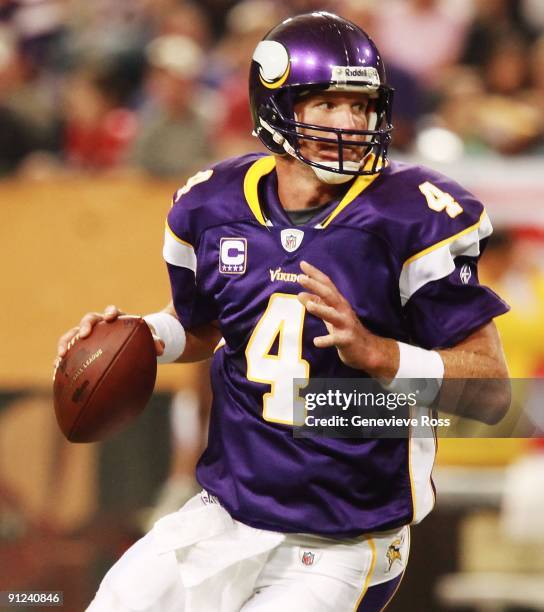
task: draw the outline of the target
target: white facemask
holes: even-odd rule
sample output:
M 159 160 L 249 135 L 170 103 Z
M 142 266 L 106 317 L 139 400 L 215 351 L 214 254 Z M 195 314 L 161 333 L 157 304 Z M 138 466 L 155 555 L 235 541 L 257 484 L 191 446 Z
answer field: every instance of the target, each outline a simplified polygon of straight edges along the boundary
M 310 166 L 319 180 L 327 184 L 343 184 L 353 179 L 355 175 L 347 174 L 331 171 L 321 168 Z M 286 152 L 298 160 L 296 153 L 289 143 L 280 133 L 275 131 L 264 119 L 260 118 L 260 123 L 262 127 L 272 134 L 275 142 L 283 146 Z M 364 164 L 370 153 L 367 153 L 361 162 L 345 161 L 343 165 L 347 169 L 353 171 L 359 170 Z M 377 122 L 377 113 L 371 112 L 368 119 L 369 129 L 374 129 Z M 339 169 L 339 162 L 335 161 L 320 161 L 319 164 L 333 168 Z M 371 140 L 371 135 L 364 138 L 367 142 Z M 298 118 L 295 113 L 295 119 L 298 120 Z

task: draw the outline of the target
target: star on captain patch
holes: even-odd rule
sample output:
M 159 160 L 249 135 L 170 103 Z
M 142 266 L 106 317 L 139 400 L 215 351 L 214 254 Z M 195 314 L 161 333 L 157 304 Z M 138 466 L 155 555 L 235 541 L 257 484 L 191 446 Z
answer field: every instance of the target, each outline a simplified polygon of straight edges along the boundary
M 284 249 L 288 252 L 292 252 L 298 249 L 301 244 L 304 237 L 304 231 L 297 229 L 285 229 L 281 231 L 281 242 Z

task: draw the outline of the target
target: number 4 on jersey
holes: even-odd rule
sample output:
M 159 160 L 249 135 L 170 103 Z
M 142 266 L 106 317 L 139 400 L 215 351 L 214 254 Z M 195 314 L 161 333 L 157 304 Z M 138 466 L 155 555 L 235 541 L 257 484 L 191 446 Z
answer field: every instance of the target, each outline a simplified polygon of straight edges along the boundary
M 268 421 L 292 425 L 294 421 L 294 410 L 297 415 L 304 415 L 304 400 L 298 396 L 298 389 L 294 390 L 293 379 L 309 379 L 309 363 L 302 358 L 302 335 L 305 313 L 305 309 L 295 295 L 276 293 L 271 295 L 267 308 L 255 328 L 246 348 L 247 378 L 252 381 L 271 385 L 271 392 L 263 394 L 263 418 Z M 277 354 L 271 352 L 277 340 Z M 299 385 L 299 389 L 306 385 Z
M 430 182 L 427 181 L 419 185 L 420 192 L 425 196 L 428 205 L 433 211 L 440 212 L 444 211 L 453 219 L 463 212 L 463 209 L 457 201 L 448 193 L 443 191 Z
M 213 173 L 212 168 L 207 170 L 198 172 L 194 175 L 189 178 L 184 186 L 178 190 L 176 194 L 175 193 L 174 203 L 178 203 L 177 202 L 181 196 L 189 192 L 191 188 L 198 184 L 206 181 L 210 179 Z

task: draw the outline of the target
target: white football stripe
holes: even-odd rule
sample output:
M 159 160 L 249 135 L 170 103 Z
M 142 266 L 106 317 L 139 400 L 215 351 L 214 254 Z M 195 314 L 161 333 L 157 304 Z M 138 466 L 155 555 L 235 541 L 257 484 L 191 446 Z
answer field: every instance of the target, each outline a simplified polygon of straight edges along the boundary
M 197 260 L 195 252 L 193 247 L 187 243 L 181 241 L 175 237 L 167 227 L 166 229 L 163 250 L 163 257 L 166 262 L 175 266 L 187 268 L 196 273 Z
M 403 306 L 407 303 L 411 296 L 428 283 L 448 276 L 455 268 L 454 259 L 459 256 L 478 256 L 480 252 L 479 242 L 492 234 L 492 227 L 488 216 L 484 214 L 479 225 L 469 232 L 452 241 L 441 246 L 412 261 L 404 266 L 400 276 L 399 283 L 401 302 Z

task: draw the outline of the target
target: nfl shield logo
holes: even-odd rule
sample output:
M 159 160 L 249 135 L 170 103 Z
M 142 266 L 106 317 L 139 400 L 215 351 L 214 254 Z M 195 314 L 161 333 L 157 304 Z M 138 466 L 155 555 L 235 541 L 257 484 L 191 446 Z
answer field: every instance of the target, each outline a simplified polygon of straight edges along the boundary
M 307 551 L 302 553 L 301 560 L 304 565 L 309 566 L 313 565 L 315 558 L 315 554 L 311 552 Z
M 285 229 L 281 231 L 281 242 L 284 249 L 288 252 L 292 252 L 298 249 L 298 248 L 302 242 L 304 236 L 304 232 L 300 230 L 296 229 Z
M 285 246 L 287 250 L 291 250 L 295 248 L 296 248 L 296 236 L 290 234 L 286 236 L 285 242 Z

